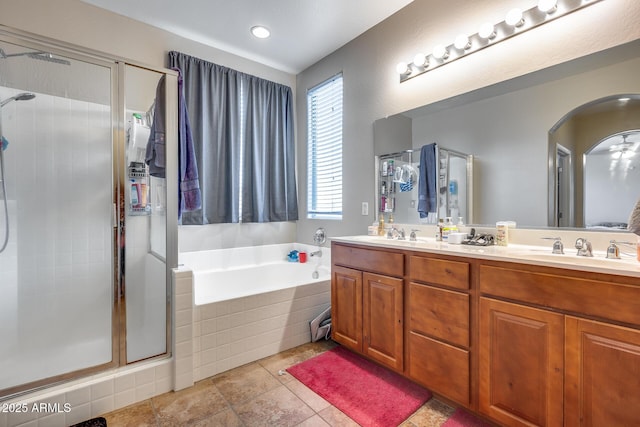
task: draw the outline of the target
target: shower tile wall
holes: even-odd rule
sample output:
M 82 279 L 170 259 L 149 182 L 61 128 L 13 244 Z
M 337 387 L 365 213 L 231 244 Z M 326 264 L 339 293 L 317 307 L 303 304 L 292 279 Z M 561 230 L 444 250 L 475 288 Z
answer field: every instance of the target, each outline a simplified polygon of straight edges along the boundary
M 2 110 L 3 134 L 11 142 L 5 153 L 5 176 L 11 213 L 10 246 L 0 257 L 0 316 L 13 320 L 0 322 L 0 331 L 4 345 L 0 349 L 0 389 L 11 386 L 111 361 L 112 237 L 109 227 L 112 209 L 111 115 L 110 106 L 39 94 L 34 100 L 8 103 Z M 15 95 L 18 91 L 0 87 L 0 97 L 4 98 Z M 90 316 L 79 315 L 80 309 L 94 303 Z M 41 363 L 44 356 L 49 363 Z

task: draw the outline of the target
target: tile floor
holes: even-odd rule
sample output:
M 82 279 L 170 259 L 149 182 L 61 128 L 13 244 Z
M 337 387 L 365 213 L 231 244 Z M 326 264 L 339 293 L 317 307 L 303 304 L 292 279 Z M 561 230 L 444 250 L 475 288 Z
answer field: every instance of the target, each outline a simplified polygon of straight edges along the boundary
M 335 346 L 333 342 L 321 341 L 300 346 L 198 382 L 194 387 L 176 392 L 170 392 L 104 415 L 109 427 L 130 426 L 134 427 L 151 426 L 187 426 L 208 427 L 263 426 L 267 427 L 292 426 L 309 427 L 330 426 L 349 427 L 358 425 L 343 413 L 287 373 L 279 375 L 280 371 L 321 353 Z M 403 423 L 401 427 L 439 427 L 453 413 L 454 409 L 436 399 L 432 398 Z

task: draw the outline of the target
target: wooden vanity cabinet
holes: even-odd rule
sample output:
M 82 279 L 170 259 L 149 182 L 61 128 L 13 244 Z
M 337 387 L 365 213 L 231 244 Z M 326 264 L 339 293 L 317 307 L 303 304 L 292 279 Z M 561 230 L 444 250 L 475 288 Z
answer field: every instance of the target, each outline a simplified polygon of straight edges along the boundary
M 565 372 L 565 426 L 640 426 L 640 334 L 639 330 L 574 317 L 566 315 Z
M 332 336 L 335 341 L 396 371 L 403 372 L 404 368 L 403 334 L 404 330 L 403 276 L 404 272 L 404 255 L 400 253 L 352 247 L 333 243 L 332 248 L 332 281 L 331 285 L 332 315 Z
M 509 426 L 563 426 L 563 367 L 564 315 L 483 297 L 480 301 L 480 339 L 481 345 L 479 351 L 479 411 Z
M 466 406 L 470 405 L 470 295 L 467 291 L 470 287 L 468 263 L 420 256 L 411 256 L 409 263 L 409 279 L 407 298 L 408 312 L 408 336 L 407 374 L 410 378 L 435 392 Z
M 411 250 L 375 248 L 333 242 L 332 247 L 332 316 L 333 340 L 406 376 L 436 393 L 507 427 L 558 426 L 640 426 L 640 278 L 514 263 L 429 254 Z
M 332 273 L 331 291 L 332 317 L 332 336 L 333 340 L 352 350 L 362 353 L 363 349 L 362 310 L 362 272 L 357 270 L 336 266 L 332 266 Z
M 479 411 L 506 426 L 622 426 L 640 425 L 640 287 L 637 279 L 548 268 L 508 268 L 509 264 L 481 265 L 480 270 L 480 292 Z

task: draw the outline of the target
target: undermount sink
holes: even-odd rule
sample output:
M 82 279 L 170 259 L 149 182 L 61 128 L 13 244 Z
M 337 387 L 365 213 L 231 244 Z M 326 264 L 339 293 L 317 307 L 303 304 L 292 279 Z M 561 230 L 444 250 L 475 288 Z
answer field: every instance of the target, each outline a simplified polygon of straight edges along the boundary
M 534 251 L 524 251 L 519 255 L 523 258 L 535 261 L 540 261 L 584 266 L 603 267 L 615 269 L 616 268 L 631 266 L 639 266 L 638 262 L 634 259 L 629 257 L 624 257 L 620 259 L 611 259 L 607 258 L 603 255 L 595 255 L 592 257 L 586 257 L 568 253 L 560 254 L 545 253 Z

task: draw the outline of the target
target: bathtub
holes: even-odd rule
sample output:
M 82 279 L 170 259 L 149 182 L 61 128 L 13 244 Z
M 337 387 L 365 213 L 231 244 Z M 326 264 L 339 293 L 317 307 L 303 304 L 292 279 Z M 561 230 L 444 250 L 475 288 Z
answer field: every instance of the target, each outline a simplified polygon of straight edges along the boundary
M 330 248 L 320 248 L 321 256 L 310 256 L 318 247 L 301 244 L 277 244 L 273 245 L 189 252 L 179 254 L 179 263 L 193 272 L 194 290 L 194 302 L 196 306 L 250 296 L 330 280 Z M 308 254 L 306 263 L 289 262 L 286 255 L 293 250 L 304 251 Z
M 294 243 L 180 253 L 179 257 L 180 269 L 190 270 L 192 274 L 193 304 L 193 354 L 194 380 L 198 381 L 216 374 L 277 353 L 310 341 L 309 321 L 330 305 L 330 274 L 331 256 L 329 247 L 321 247 L 322 256 L 310 257 L 310 253 L 318 250 L 317 246 Z M 293 250 L 304 251 L 308 254 L 306 263 L 287 262 L 287 254 Z

